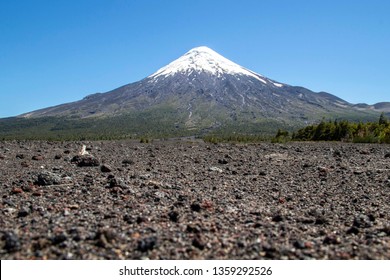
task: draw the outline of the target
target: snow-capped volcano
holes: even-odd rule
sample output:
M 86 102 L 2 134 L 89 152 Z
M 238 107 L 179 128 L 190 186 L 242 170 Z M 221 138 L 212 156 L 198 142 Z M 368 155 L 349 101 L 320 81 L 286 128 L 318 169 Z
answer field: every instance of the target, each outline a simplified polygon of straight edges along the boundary
M 126 121 L 123 126 L 136 127 L 143 127 L 168 130 L 210 130 L 223 127 L 255 128 L 260 131 L 263 125 L 271 126 L 276 129 L 276 124 L 281 124 L 285 127 L 301 125 L 331 116 L 345 118 L 365 115 L 364 109 L 357 109 L 347 102 L 333 95 L 324 92 L 316 93 L 302 87 L 293 86 L 275 81 L 239 65 L 233 62 L 207 47 L 203 46 L 192 49 L 180 57 L 149 76 L 137 82 L 131 83 L 108 92 L 90 95 L 79 101 L 43 109 L 22 115 L 27 118 L 52 116 L 88 118 L 103 117 L 107 118 L 124 116 L 131 117 L 133 121 Z
M 213 50 L 205 46 L 202 46 L 192 49 L 182 56 L 169 64 L 163 67 L 148 77 L 151 78 L 156 78 L 162 76 L 171 76 L 177 73 L 187 74 L 189 75 L 194 72 L 207 72 L 211 75 L 221 77 L 225 74 L 236 75 L 245 75 L 253 77 L 266 84 L 267 82 L 262 75 L 249 70 L 227 59 Z

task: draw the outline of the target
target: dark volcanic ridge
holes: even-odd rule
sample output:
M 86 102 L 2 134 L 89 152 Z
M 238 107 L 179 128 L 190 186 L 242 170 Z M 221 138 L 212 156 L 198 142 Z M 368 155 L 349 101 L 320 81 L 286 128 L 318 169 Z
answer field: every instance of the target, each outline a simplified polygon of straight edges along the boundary
M 247 125 L 247 132 L 257 133 L 270 130 L 275 131 L 278 127 L 291 128 L 301 127 L 309 123 L 313 123 L 322 119 L 376 120 L 383 109 L 389 107 L 384 103 L 373 106 L 363 104 L 353 105 L 331 94 L 323 92 L 316 93 L 302 87 L 293 86 L 275 81 L 245 68 L 225 58 L 207 47 L 199 47 L 191 50 L 176 60 L 140 81 L 123 86 L 109 92 L 90 95 L 79 101 L 43 109 L 21 115 L 17 120 L 12 119 L 8 121 L 18 122 L 34 120 L 42 131 L 61 130 L 70 130 L 82 126 L 85 119 L 91 120 L 97 125 L 107 126 L 111 122 L 122 122 L 121 127 L 129 133 L 133 133 L 133 127 L 138 126 L 140 131 L 147 131 L 157 127 L 163 127 L 167 134 L 200 134 L 221 129 L 240 130 Z M 48 117 L 71 120 L 62 129 L 54 125 L 46 126 L 42 124 Z
M 157 141 L 152 144 L 141 144 L 134 141 L 86 142 L 13 142 L 0 143 L 0 191 L 1 195 L 0 206 L 0 259 L 390 259 L 390 176 L 390 151 L 388 145 L 367 145 L 340 143 L 307 143 L 236 145 L 227 144 L 211 145 L 201 142 L 173 141 Z M 83 146 L 88 154 L 80 155 Z

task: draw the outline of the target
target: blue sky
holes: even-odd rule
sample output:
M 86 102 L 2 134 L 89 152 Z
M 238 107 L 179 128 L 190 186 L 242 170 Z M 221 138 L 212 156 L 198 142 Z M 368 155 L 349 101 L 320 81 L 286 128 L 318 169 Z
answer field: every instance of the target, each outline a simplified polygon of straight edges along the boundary
M 78 100 L 91 93 L 104 92 L 141 79 L 149 75 L 194 47 L 206 45 L 236 63 L 280 82 L 303 86 L 315 91 L 327 91 L 353 103 L 373 103 L 390 100 L 390 1 L 365 1 L 269 0 L 209 1 L 105 0 L 58 0 L 10 1 L 0 0 L 0 117 L 12 116 L 45 107 Z

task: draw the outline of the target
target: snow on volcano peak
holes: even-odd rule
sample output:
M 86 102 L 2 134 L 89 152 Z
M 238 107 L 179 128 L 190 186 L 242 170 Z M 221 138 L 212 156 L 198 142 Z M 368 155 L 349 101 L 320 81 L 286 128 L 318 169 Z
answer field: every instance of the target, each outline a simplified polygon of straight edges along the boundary
M 191 73 L 191 71 L 201 72 L 204 71 L 220 77 L 224 74 L 239 75 L 245 75 L 250 76 L 266 84 L 268 83 L 263 77 L 263 76 L 247 69 L 227 59 L 211 49 L 204 46 L 203 46 L 192 49 L 182 56 L 169 64 L 163 67 L 153 74 L 148 77 L 151 78 L 156 78 L 162 76 L 170 76 L 179 73 Z

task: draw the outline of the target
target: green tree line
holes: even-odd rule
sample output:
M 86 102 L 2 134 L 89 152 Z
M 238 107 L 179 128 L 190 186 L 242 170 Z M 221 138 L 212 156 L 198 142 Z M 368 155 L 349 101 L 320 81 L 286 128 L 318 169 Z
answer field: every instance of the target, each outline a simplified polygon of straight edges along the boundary
M 345 120 L 337 121 L 338 120 L 330 121 L 322 121 L 318 124 L 308 126 L 299 130 L 292 135 L 292 140 L 299 141 L 343 141 L 365 143 L 390 143 L 390 122 L 382 112 L 378 121 L 379 122 L 353 123 Z

